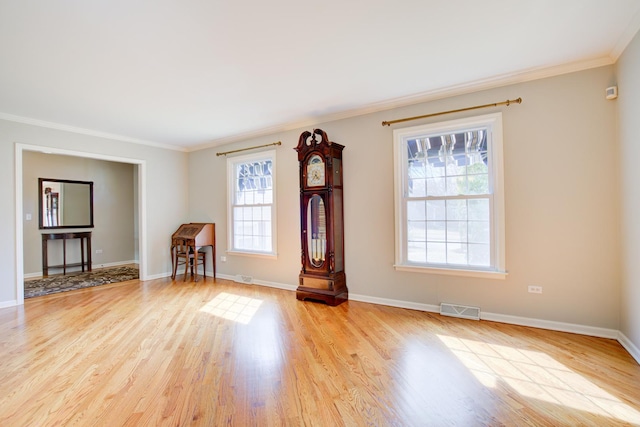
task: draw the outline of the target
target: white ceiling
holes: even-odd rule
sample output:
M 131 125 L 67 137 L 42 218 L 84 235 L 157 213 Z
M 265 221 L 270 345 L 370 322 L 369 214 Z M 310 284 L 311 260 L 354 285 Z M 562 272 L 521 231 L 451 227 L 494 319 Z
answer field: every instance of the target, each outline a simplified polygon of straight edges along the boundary
M 640 27 L 640 0 L 297 0 L 244 1 L 220 0 L 0 0 L 0 118 L 190 150 L 258 135 L 496 85 L 613 63 Z

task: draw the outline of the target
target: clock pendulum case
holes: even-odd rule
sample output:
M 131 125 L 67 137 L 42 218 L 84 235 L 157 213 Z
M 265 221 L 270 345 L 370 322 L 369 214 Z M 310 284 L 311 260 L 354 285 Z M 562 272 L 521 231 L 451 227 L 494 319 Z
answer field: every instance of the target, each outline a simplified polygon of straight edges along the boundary
M 309 300 L 322 301 L 331 306 L 335 306 L 347 300 L 348 292 L 344 267 L 343 179 L 342 174 L 342 152 L 345 146 L 329 141 L 326 133 L 320 129 L 314 129 L 313 133 L 306 131 L 301 134 L 296 149 L 298 154 L 300 183 L 301 253 L 302 266 L 296 296 L 298 300 Z

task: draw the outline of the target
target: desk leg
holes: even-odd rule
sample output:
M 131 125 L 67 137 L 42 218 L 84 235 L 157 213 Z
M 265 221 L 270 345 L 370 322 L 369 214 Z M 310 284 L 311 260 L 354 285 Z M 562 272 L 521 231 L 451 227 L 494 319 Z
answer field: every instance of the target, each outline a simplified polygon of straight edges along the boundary
M 81 262 L 81 271 L 84 272 L 85 272 L 85 255 L 84 257 L 85 251 L 84 238 L 80 238 L 80 242 Z
M 42 241 L 42 263 L 43 277 L 47 277 L 48 275 L 48 250 L 47 246 L 48 244 L 48 240 L 44 239 Z
M 176 252 L 175 247 L 173 244 L 170 248 L 171 259 L 172 265 L 172 274 L 171 276 L 172 280 L 175 280 L 176 272 L 176 258 L 175 254 Z
M 87 249 L 87 269 L 90 273 L 92 270 L 92 256 L 91 241 L 91 237 L 89 236 L 88 235 L 86 243 Z
M 194 255 L 192 269 L 192 273 L 194 276 L 194 282 L 197 282 L 198 277 L 198 248 L 196 247 L 194 247 Z
M 63 275 L 66 275 L 66 239 L 62 239 L 63 249 Z
M 203 253 L 203 278 L 206 279 L 206 257 L 207 252 L 205 250 Z M 197 269 L 197 257 L 196 259 L 196 271 Z

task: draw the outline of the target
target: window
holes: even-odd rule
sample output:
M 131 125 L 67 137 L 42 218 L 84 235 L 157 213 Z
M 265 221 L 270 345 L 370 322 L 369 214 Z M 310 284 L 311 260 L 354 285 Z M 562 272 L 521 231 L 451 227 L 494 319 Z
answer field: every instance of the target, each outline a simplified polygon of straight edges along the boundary
M 276 256 L 275 219 L 276 208 L 275 201 L 275 151 L 271 150 L 251 155 L 232 157 L 227 159 L 228 181 L 228 209 L 229 227 L 228 234 L 229 238 L 228 247 L 230 252 L 257 254 Z
M 471 118 L 394 130 L 396 213 L 396 269 L 483 277 L 504 278 L 504 214 L 502 148 L 502 121 L 500 113 Z

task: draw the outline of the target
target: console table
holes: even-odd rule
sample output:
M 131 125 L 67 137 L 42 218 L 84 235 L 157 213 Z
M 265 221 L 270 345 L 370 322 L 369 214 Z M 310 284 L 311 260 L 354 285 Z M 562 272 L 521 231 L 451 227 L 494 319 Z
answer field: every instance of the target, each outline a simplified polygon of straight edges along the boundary
M 56 268 L 63 268 L 63 274 L 66 274 L 67 268 L 81 266 L 84 273 L 86 265 L 88 271 L 92 271 L 91 250 L 91 232 L 68 232 L 64 233 L 52 233 L 42 234 L 42 261 L 43 277 L 48 276 L 49 269 Z M 63 263 L 60 265 L 48 266 L 48 242 L 51 240 L 59 240 L 63 240 L 62 244 L 63 248 Z M 68 264 L 66 256 L 66 240 L 79 239 L 81 258 L 81 262 Z

